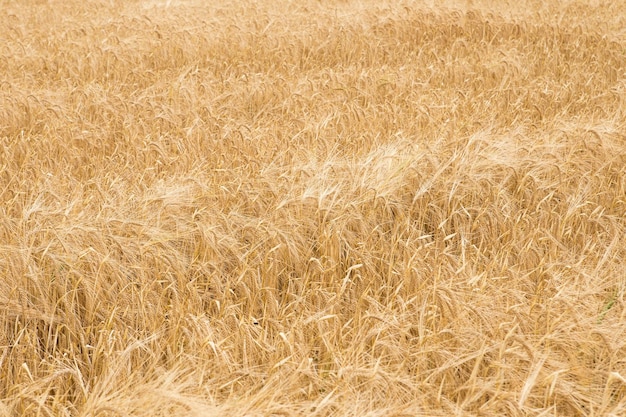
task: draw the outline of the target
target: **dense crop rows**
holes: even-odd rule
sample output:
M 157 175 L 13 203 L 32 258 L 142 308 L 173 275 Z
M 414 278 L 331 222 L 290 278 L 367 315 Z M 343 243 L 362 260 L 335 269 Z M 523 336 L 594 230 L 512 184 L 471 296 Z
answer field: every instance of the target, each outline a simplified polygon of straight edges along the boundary
M 0 1 L 0 416 L 249 416 L 622 415 L 626 412 L 626 122 L 626 7 L 617 2 L 449 1 L 433 6 L 428 2 L 242 0 L 238 1 Z

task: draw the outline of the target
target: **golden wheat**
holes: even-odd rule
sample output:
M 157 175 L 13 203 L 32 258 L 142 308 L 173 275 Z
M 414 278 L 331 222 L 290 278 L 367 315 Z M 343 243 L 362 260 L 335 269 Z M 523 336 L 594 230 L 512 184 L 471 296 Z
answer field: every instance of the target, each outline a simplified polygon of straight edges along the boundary
M 0 416 L 248 416 L 623 415 L 626 411 L 626 269 L 626 102 L 626 7 L 619 2 L 454 1 L 426 2 L 242 0 L 234 1 L 0 1 Z

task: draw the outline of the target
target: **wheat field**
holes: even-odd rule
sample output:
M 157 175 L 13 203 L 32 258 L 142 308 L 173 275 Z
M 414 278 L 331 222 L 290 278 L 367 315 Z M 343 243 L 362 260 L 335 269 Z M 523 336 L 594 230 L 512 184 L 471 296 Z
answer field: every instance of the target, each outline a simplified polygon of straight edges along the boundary
M 626 405 L 626 4 L 618 1 L 568 0 L 383 1 L 364 0 L 68 1 L 0 0 L 0 416 L 624 416 Z

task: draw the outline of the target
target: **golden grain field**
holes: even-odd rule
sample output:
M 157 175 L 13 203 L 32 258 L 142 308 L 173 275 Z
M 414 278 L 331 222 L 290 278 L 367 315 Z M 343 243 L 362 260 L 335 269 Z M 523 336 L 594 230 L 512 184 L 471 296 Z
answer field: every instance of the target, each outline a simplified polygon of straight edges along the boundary
M 0 0 L 0 416 L 285 416 L 624 416 L 626 405 L 626 2 L 585 0 L 447 1 L 387 0 L 89 0 Z

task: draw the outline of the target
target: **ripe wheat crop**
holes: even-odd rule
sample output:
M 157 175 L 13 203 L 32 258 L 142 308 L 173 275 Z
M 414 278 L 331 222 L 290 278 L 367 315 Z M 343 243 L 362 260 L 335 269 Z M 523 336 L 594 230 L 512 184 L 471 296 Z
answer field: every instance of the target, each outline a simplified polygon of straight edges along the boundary
M 626 5 L 619 1 L 374 1 L 366 0 L 70 1 L 0 0 L 0 416 L 561 416 L 617 416 L 626 414 L 626 31 Z

